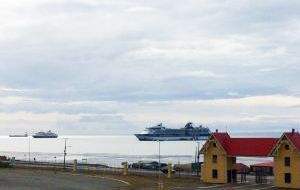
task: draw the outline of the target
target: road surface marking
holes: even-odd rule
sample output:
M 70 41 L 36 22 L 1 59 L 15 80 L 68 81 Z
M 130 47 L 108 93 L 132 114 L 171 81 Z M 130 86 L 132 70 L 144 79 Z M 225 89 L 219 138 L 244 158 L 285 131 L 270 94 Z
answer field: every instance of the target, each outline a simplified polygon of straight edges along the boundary
M 258 186 L 261 184 L 249 184 L 247 185 L 242 185 L 234 187 L 234 186 L 231 188 L 236 189 L 241 189 L 247 187 L 245 188 L 253 186 Z
M 253 190 L 261 190 L 274 188 L 276 186 L 270 186 L 268 187 L 267 187 L 255 189 Z
M 198 187 L 198 189 L 204 189 L 215 188 L 229 186 L 227 185 L 214 185 L 212 186 Z
M 224 185 L 218 185 L 210 186 L 202 187 L 198 187 L 198 189 L 203 189 L 218 188 L 228 188 L 237 189 L 241 189 L 247 187 L 256 186 L 260 184 L 241 184 L 234 186 L 229 185 L 231 184 L 226 184 Z
M 127 185 L 131 185 L 129 182 L 122 180 L 109 177 L 105 177 L 93 175 L 89 175 L 79 174 L 72 174 L 70 175 L 77 176 L 86 176 L 96 178 L 107 179 L 120 182 L 123 183 Z

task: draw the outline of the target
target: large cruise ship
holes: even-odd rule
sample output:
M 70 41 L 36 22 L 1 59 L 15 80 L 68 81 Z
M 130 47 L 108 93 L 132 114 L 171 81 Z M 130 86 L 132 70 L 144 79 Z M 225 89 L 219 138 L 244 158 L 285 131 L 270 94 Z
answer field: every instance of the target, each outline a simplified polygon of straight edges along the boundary
M 143 132 L 139 134 L 135 134 L 136 137 L 141 141 L 191 141 L 195 140 L 196 141 L 203 140 L 207 140 L 211 133 L 209 128 L 205 127 L 204 128 L 201 124 L 199 127 L 193 127 L 193 124 L 190 122 L 186 124 L 184 128 L 176 129 L 167 128 L 165 127 L 161 124 L 159 124 L 153 127 L 146 128 Z
M 40 132 L 36 133 L 33 135 L 32 136 L 32 137 L 37 138 L 57 138 L 58 136 L 58 135 L 54 133 L 49 130 L 48 132 Z

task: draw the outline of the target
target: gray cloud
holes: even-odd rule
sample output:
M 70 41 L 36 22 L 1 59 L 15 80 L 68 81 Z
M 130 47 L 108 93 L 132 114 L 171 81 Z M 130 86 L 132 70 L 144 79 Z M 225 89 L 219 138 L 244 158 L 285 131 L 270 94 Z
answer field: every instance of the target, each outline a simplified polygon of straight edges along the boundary
M 143 105 L 153 101 L 192 101 L 218 99 L 242 98 L 254 96 L 272 96 L 280 94 L 288 97 L 300 95 L 299 82 L 299 59 L 300 27 L 299 2 L 295 0 L 286 2 L 282 0 L 258 2 L 248 0 L 238 1 L 227 1 L 189 0 L 184 3 L 173 1 L 155 1 L 143 2 L 134 0 L 116 1 L 106 0 L 44 1 L 30 0 L 26 2 L 1 2 L 0 15 L 0 95 L 5 101 L 1 103 L 1 113 L 14 113 L 25 112 L 37 114 L 57 113 L 73 115 L 80 114 L 88 114 L 80 119 L 54 121 L 50 124 L 78 131 L 88 131 L 94 129 L 108 129 L 105 125 L 110 126 L 109 119 L 104 118 L 102 114 L 111 114 L 111 120 L 116 122 L 111 128 L 122 126 L 134 127 L 149 122 L 129 119 L 131 113 L 147 112 Z M 133 111 L 130 106 L 140 104 L 139 111 Z M 22 126 L 12 120 L 7 126 Z M 217 114 L 217 110 L 211 109 L 210 112 Z M 88 127 L 82 127 L 82 120 Z M 96 125 L 102 121 L 103 126 Z M 294 119 L 288 119 L 291 124 Z M 16 102 L 8 104 L 4 102 Z M 253 125 L 258 126 L 257 121 Z

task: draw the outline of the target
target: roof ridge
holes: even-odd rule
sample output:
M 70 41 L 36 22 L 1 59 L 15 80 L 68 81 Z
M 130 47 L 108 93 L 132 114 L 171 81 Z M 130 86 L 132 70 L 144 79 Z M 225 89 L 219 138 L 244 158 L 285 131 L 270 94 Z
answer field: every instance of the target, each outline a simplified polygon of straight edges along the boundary
M 272 137 L 234 137 L 232 138 L 230 139 L 278 139 L 280 138 Z

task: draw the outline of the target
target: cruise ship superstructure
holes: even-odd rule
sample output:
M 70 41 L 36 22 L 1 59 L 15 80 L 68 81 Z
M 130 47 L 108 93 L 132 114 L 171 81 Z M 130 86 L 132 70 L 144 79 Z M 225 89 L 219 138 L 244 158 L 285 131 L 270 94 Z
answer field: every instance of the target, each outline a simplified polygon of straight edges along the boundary
M 165 127 L 161 123 L 153 127 L 146 128 L 143 132 L 139 134 L 135 134 L 136 137 L 141 141 L 192 141 L 207 140 L 211 133 L 209 128 L 205 127 L 204 128 L 201 124 L 199 127 L 193 127 L 193 124 L 190 122 L 185 125 L 185 127 L 178 129 L 173 129 Z
M 32 137 L 37 138 L 57 138 L 58 136 L 58 135 L 54 133 L 49 130 L 48 132 L 40 132 L 36 133 L 33 135 L 32 136 Z

